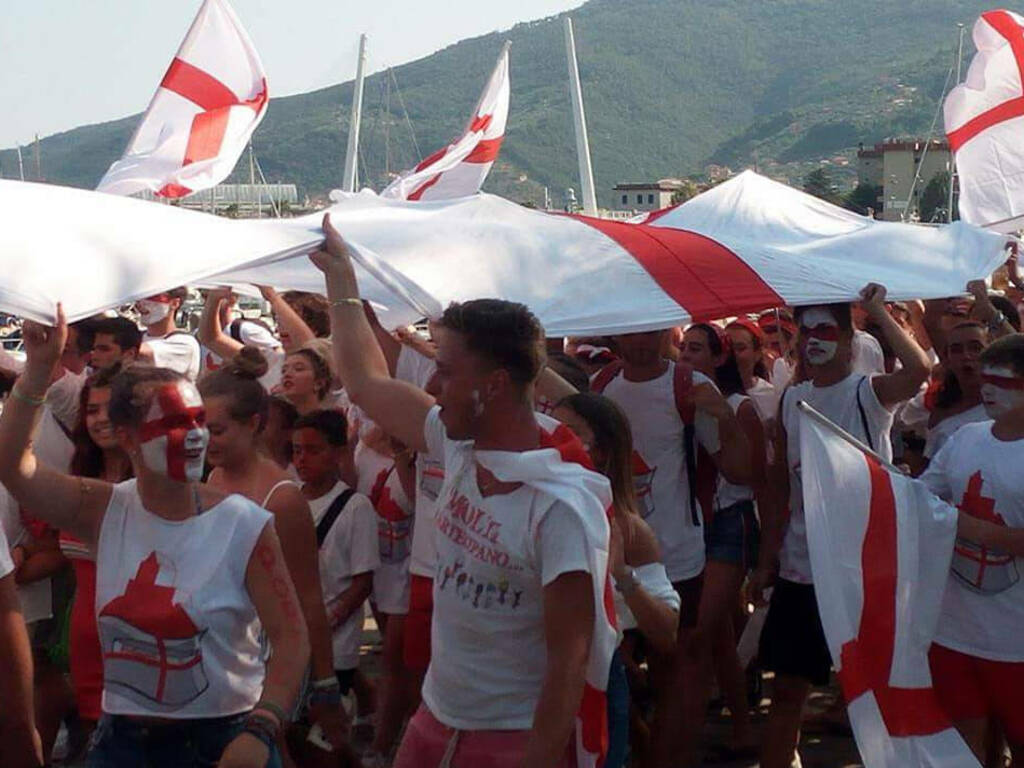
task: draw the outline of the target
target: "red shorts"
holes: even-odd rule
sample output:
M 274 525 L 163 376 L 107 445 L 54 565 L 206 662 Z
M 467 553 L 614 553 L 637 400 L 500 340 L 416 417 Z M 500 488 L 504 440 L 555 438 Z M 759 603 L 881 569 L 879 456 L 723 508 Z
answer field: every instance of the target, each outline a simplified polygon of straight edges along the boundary
M 431 626 L 433 606 L 432 591 L 433 580 L 425 576 L 411 575 L 409 606 L 405 621 L 403 648 L 403 661 L 408 669 L 425 672 L 429 665 L 431 654 Z
M 1024 745 L 1024 662 L 999 662 L 968 655 L 934 644 L 930 648 L 929 659 L 934 687 L 941 705 L 949 716 L 955 721 L 993 717 L 1001 724 L 1011 745 Z

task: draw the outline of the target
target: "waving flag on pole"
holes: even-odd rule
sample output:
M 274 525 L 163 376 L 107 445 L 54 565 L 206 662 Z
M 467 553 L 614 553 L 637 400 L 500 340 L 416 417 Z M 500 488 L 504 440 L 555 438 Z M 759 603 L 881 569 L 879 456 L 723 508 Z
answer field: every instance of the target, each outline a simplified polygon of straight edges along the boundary
M 983 13 L 974 26 L 972 36 L 978 52 L 972 61 L 965 80 L 951 91 L 944 104 L 945 127 L 951 149 L 955 154 L 960 183 L 959 212 L 965 221 L 1006 233 L 1015 231 L 1024 226 L 1024 143 L 1021 138 L 1024 127 L 1024 17 L 1002 9 Z
M 264 69 L 255 48 L 227 0 L 205 0 L 122 157 L 111 166 L 99 184 L 98 191 L 127 195 L 149 189 L 161 197 L 178 198 L 216 185 L 229 175 L 267 108 L 268 92 Z
M 843 691 L 856 741 L 866 768 L 967 768 L 980 766 L 939 705 L 932 684 L 927 655 L 937 624 L 953 552 L 958 512 L 930 493 L 926 487 L 860 447 L 855 440 L 804 403 L 800 403 L 801 468 L 808 539 L 817 601 L 825 634 Z
M 472 195 L 479 191 L 499 153 L 504 136 L 509 108 L 510 89 L 508 52 L 510 44 L 506 41 L 496 65 L 464 134 L 456 141 L 426 158 L 414 169 L 404 173 L 380 193 L 382 197 L 412 200 L 441 200 Z

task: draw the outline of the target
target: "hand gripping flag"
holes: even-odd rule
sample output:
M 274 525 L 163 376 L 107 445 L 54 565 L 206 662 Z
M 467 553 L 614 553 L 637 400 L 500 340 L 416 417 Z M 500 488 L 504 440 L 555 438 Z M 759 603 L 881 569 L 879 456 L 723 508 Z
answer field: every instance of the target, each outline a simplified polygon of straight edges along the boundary
M 127 195 L 149 189 L 161 197 L 178 198 L 218 184 L 231 173 L 248 140 L 266 112 L 268 95 L 265 73 L 256 50 L 227 0 L 205 0 L 121 159 L 112 164 L 98 186 L 98 191 Z
M 905 475 L 850 442 L 853 438 L 801 403 L 800 435 L 802 480 L 807 531 L 816 596 L 823 627 L 843 691 L 856 741 L 866 768 L 968 768 L 979 765 L 939 705 L 933 690 L 927 655 L 936 628 L 951 561 L 956 529 L 957 511 L 931 494 L 923 484 Z
M 504 136 L 508 114 L 510 93 L 508 43 L 506 43 L 465 132 L 459 139 L 426 158 L 412 170 L 404 173 L 380 193 L 382 197 L 412 200 L 437 200 L 461 197 L 474 194 L 479 191 L 499 153 Z
M 978 52 L 971 63 L 965 81 L 950 92 L 944 104 L 945 127 L 951 149 L 955 154 L 960 186 L 959 211 L 962 219 L 973 224 L 990 227 L 1001 232 L 1013 232 L 1024 226 L 1024 143 L 1020 140 L 1024 127 L 1024 17 L 1002 9 L 985 12 L 976 22 L 972 34 Z

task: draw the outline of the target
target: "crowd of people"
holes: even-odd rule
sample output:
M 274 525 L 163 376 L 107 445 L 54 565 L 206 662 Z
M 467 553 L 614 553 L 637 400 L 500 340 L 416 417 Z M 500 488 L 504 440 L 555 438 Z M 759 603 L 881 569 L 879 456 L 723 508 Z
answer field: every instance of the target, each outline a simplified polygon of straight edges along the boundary
M 177 326 L 184 288 L 138 301 L 137 320 L 114 314 L 51 327 L 23 322 L 25 360 L 0 359 L 5 390 L 0 430 L 0 764 L 17 768 L 52 763 L 92 766 L 395 766 L 399 768 L 673 767 L 751 758 L 765 768 L 798 766 L 800 735 L 812 686 L 830 686 L 833 666 L 818 612 L 804 520 L 797 404 L 802 400 L 960 510 L 957 542 L 930 664 L 939 701 L 983 766 L 1024 765 L 1024 463 L 1024 284 L 1013 255 L 990 288 L 978 280 L 950 299 L 894 302 L 874 283 L 854 303 L 778 308 L 671 329 L 598 338 L 550 339 L 528 307 L 491 298 L 452 304 L 422 331 L 385 329 L 361 298 L 345 243 L 325 219 L 326 246 L 311 257 L 325 275 L 324 294 L 263 292 L 275 323 L 235 318 L 230 290 L 209 290 L 196 334 Z M 708 744 L 706 717 L 716 691 L 729 712 L 730 738 Z M 371 675 L 361 651 L 370 614 L 381 636 L 380 664 Z M 759 736 L 751 723 L 763 697 L 771 702 Z

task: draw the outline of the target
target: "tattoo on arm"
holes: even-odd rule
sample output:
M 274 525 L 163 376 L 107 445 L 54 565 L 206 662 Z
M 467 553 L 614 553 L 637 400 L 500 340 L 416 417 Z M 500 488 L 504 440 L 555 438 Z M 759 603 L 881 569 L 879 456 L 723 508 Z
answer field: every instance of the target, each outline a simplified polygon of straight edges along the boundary
M 293 590 L 290 586 L 281 568 L 278 568 L 278 559 L 273 549 L 268 544 L 259 544 L 256 549 L 256 557 L 271 578 L 271 587 L 285 616 L 292 622 L 304 620 L 298 605 L 296 601 L 292 599 Z

